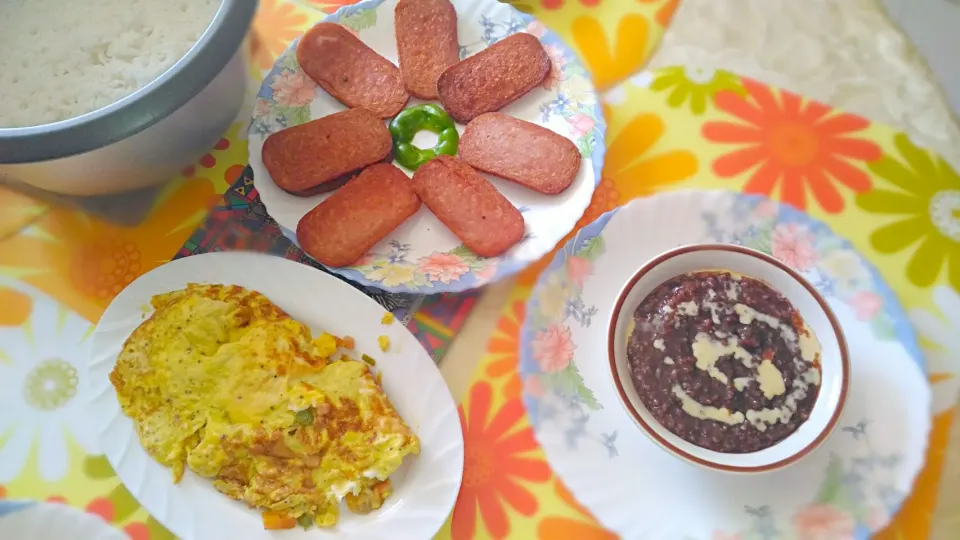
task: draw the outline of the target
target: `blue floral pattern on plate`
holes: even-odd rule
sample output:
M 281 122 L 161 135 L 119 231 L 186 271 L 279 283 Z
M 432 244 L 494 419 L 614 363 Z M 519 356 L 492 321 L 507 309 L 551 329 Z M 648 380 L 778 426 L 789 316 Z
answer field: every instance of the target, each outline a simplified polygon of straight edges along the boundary
M 925 362 L 905 313 L 877 270 L 829 227 L 795 208 L 758 196 L 728 192 L 680 191 L 639 200 L 610 212 L 583 228 L 557 255 L 541 275 L 531 296 L 521 334 L 520 373 L 525 385 L 523 399 L 538 438 L 554 468 L 576 496 L 603 523 L 624 537 L 762 540 L 801 540 L 805 538 L 864 538 L 885 525 L 903 501 L 923 463 L 930 422 Z M 664 453 L 632 424 L 613 389 L 606 349 L 607 326 L 618 291 L 637 268 L 661 252 L 682 245 L 715 242 L 739 244 L 772 255 L 798 271 L 818 289 L 841 320 L 853 358 L 852 390 L 838 427 L 820 450 L 784 470 L 752 477 L 719 474 L 692 466 Z M 685 497 L 696 499 L 696 512 L 683 511 Z M 671 501 L 669 489 L 683 493 Z
M 459 18 L 460 55 L 463 59 L 516 32 L 528 32 L 539 37 L 553 65 L 550 74 L 541 86 L 507 107 L 503 111 L 554 130 L 573 140 L 583 157 L 581 171 L 573 186 L 560 196 L 547 197 L 529 192 L 507 182 L 493 180 L 503 194 L 522 211 L 528 230 L 519 244 L 501 257 L 481 258 L 460 243 L 425 208 L 352 266 L 329 269 L 355 282 L 395 293 L 436 293 L 469 290 L 514 274 L 546 254 L 572 229 L 587 206 L 601 175 L 605 145 L 604 140 L 605 126 L 600 101 L 586 68 L 557 35 L 513 7 L 491 0 L 471 1 L 455 0 Z M 255 183 L 267 208 L 286 236 L 296 243 L 295 229 L 300 217 L 327 195 L 301 199 L 282 192 L 273 184 L 259 157 L 264 137 L 344 108 L 311 81 L 297 65 L 294 42 L 278 59 L 260 87 L 249 128 L 251 159 Z M 366 0 L 343 8 L 324 20 L 344 25 L 379 52 L 394 61 L 393 20 L 394 0 Z M 421 102 L 413 98 L 411 105 Z

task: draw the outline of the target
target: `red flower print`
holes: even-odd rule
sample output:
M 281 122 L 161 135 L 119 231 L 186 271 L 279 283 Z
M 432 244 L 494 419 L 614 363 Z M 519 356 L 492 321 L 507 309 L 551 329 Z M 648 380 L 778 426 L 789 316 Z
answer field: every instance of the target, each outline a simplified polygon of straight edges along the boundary
M 510 529 L 506 508 L 510 508 L 524 516 L 534 516 L 538 507 L 537 500 L 520 482 L 545 483 L 551 476 L 550 470 L 538 452 L 530 456 L 530 452 L 538 450 L 531 427 L 517 428 L 525 410 L 519 399 L 510 399 L 496 412 L 490 422 L 492 390 L 490 384 L 480 381 L 471 388 L 468 416 L 462 404 L 459 409 L 465 445 L 465 458 L 462 484 L 452 517 L 452 536 L 454 540 L 466 540 L 476 536 L 478 511 L 487 531 L 496 539 L 508 537 Z
M 86 512 L 92 514 L 100 516 L 105 521 L 109 523 L 114 520 L 115 512 L 115 507 L 113 502 L 106 498 L 98 498 L 91 501 L 86 508 Z
M 567 261 L 568 276 L 572 284 L 579 288 L 583 288 L 584 280 L 592 274 L 592 262 L 588 259 L 577 256 L 571 256 Z
M 771 195 L 779 182 L 781 200 L 802 209 L 806 208 L 806 191 L 810 191 L 819 205 L 828 213 L 839 213 L 844 207 L 844 202 L 835 184 L 840 183 L 856 193 L 866 192 L 872 186 L 869 176 L 850 161 L 872 161 L 881 158 L 881 149 L 872 142 L 851 136 L 870 125 L 866 119 L 847 113 L 835 113 L 827 106 L 811 101 L 804 103 L 798 95 L 781 90 L 778 97 L 769 87 L 755 81 L 742 79 L 748 95 L 742 96 L 726 90 L 715 95 L 718 108 L 738 118 L 741 122 L 706 122 L 702 130 L 703 136 L 710 141 L 725 144 L 737 144 L 743 146 L 713 161 L 713 171 L 721 177 L 730 178 L 750 172 L 750 177 L 743 188 L 744 192 Z
M 273 90 L 273 95 L 278 104 L 293 107 L 299 107 L 307 105 L 314 99 L 317 86 L 315 82 L 307 76 L 303 71 L 298 69 L 297 71 L 280 73 L 274 79 L 270 86 Z
M 774 229 L 771 242 L 772 254 L 789 266 L 799 271 L 805 271 L 816 263 L 818 256 L 813 244 L 814 239 L 807 229 L 796 224 L 779 225 Z
M 545 390 L 538 375 L 532 375 L 527 378 L 523 386 L 525 392 L 535 398 L 542 398 L 545 394 Z
M 459 280 L 461 276 L 469 272 L 469 268 L 460 256 L 453 254 L 436 252 L 419 260 L 419 269 L 427 276 L 430 281 L 439 281 L 443 283 L 449 283 L 455 280 Z
M 518 398 L 521 394 L 522 386 L 518 371 L 519 331 L 526 314 L 526 302 L 518 300 L 512 304 L 510 312 L 501 316 L 496 325 L 493 336 L 488 345 L 487 353 L 495 359 L 484 368 L 488 377 L 495 378 L 507 377 L 507 381 L 503 388 L 503 395 L 508 399 Z
M 802 539 L 809 540 L 837 540 L 853 538 L 854 531 L 856 523 L 850 515 L 831 506 L 822 504 L 816 504 L 805 507 L 794 516 L 793 522 Z
M 561 79 L 563 67 L 566 65 L 566 60 L 563 55 L 563 51 L 559 47 L 552 45 L 547 45 L 544 48 L 551 62 L 551 67 L 547 76 L 541 84 L 543 88 L 550 90 L 555 88 Z
M 857 319 L 865 321 L 870 320 L 879 313 L 883 306 L 883 298 L 876 293 L 871 291 L 860 291 L 854 294 L 850 302 L 854 309 Z
M 123 528 L 124 531 L 131 540 L 150 540 L 150 531 L 146 524 L 142 523 L 132 523 Z
M 541 369 L 546 373 L 553 373 L 562 371 L 567 368 L 572 358 L 575 346 L 571 339 L 571 332 L 567 326 L 552 323 L 546 330 L 538 331 L 532 345 L 533 355 L 540 365 Z

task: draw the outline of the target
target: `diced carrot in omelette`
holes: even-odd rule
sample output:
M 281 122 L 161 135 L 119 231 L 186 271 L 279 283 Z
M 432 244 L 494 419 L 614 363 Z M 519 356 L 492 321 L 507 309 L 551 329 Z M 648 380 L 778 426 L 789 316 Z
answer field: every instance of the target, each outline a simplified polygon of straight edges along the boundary
M 407 455 L 419 453 L 420 443 L 391 404 L 368 365 L 362 361 L 334 360 L 339 340 L 325 332 L 313 340 L 309 329 L 289 316 L 260 293 L 234 286 L 190 285 L 186 289 L 156 296 L 151 302 L 156 311 L 127 340 L 110 377 L 124 412 L 133 419 L 141 444 L 152 457 L 172 470 L 176 483 L 187 468 L 213 482 L 214 487 L 226 495 L 263 510 L 263 524 L 266 529 L 281 529 L 311 523 L 325 528 L 337 523 L 340 500 L 346 498 L 352 511 L 369 511 L 379 507 L 390 492 L 388 479 Z

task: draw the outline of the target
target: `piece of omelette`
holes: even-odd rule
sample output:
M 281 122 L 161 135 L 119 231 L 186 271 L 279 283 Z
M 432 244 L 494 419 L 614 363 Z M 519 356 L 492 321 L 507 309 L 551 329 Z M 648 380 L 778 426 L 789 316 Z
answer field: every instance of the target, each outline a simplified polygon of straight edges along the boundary
M 336 523 L 341 498 L 353 512 L 363 513 L 379 507 L 390 492 L 389 478 L 407 454 L 419 454 L 420 442 L 396 412 L 367 364 L 340 356 L 335 337 L 325 333 L 314 340 L 308 328 L 290 317 L 260 293 L 236 286 L 191 284 L 185 289 L 153 297 L 154 312 L 126 341 L 110 378 L 124 412 L 133 419 L 141 444 L 154 459 L 172 469 L 175 483 L 182 477 L 185 467 L 211 480 L 218 491 L 262 510 L 266 528 L 289 528 L 296 524 L 330 526 Z

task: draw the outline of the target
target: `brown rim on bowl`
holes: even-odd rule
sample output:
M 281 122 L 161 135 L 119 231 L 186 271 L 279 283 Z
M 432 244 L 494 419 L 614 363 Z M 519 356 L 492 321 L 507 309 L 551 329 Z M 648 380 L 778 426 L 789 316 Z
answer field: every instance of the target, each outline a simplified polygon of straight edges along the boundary
M 755 250 L 732 244 L 698 244 L 673 249 L 659 255 L 642 266 L 628 281 L 621 291 L 616 301 L 608 327 L 608 360 L 615 386 L 624 407 L 643 429 L 646 434 L 662 446 L 679 457 L 706 467 L 726 472 L 747 473 L 767 472 L 778 469 L 795 462 L 804 457 L 822 444 L 835 427 L 844 408 L 849 386 L 849 354 L 844 336 L 837 319 L 824 298 L 798 273 L 775 258 Z M 818 303 L 828 318 L 837 338 L 841 360 L 841 387 L 839 401 L 827 424 L 814 440 L 799 451 L 788 457 L 770 464 L 752 467 L 723 465 L 696 456 L 682 450 L 668 441 L 655 431 L 640 415 L 627 396 L 617 369 L 615 351 L 617 322 L 627 297 L 639 280 L 651 270 L 664 262 L 677 256 L 696 251 L 728 251 L 750 256 L 779 268 L 804 287 Z

